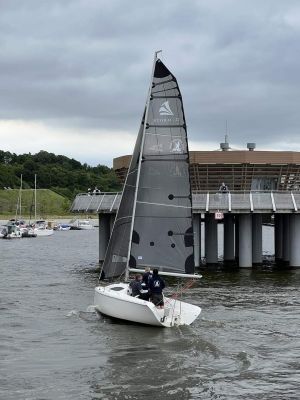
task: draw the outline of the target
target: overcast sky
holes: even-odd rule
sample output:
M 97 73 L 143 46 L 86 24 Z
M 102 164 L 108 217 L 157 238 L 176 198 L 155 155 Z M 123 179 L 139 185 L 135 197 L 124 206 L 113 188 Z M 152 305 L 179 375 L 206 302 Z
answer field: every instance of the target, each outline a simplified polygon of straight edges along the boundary
M 112 165 L 112 158 L 132 152 L 147 94 L 154 51 L 163 48 L 163 60 L 177 78 L 183 97 L 191 150 L 216 150 L 226 134 L 226 120 L 230 144 L 235 149 L 245 148 L 247 142 L 257 142 L 257 149 L 282 150 L 300 150 L 300 0 L 174 0 L 170 1 L 154 0 L 0 0 L 0 149 L 18 154 L 43 150 L 69 156 L 92 165 L 103 164 Z

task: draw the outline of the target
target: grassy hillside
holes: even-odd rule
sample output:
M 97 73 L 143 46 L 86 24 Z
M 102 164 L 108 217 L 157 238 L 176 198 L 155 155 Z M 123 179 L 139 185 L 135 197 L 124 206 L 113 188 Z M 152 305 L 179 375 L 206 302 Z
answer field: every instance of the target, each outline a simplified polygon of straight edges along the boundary
M 64 215 L 69 214 L 69 210 L 71 203 L 68 199 L 48 189 L 37 189 L 37 218 L 41 218 L 53 215 Z M 19 194 L 19 190 L 15 189 L 9 190 L 0 190 L 0 215 L 10 216 L 15 217 Z M 34 217 L 34 189 L 23 189 L 21 194 L 22 198 L 22 217 L 29 217 L 31 212 L 32 218 Z
M 95 167 L 88 166 L 87 164 L 81 164 L 80 162 L 62 155 L 56 155 L 42 150 L 38 153 L 33 155 L 31 153 L 27 154 L 18 155 L 0 150 L 0 188 L 4 190 L 7 186 L 13 189 L 18 189 L 21 184 L 20 180 L 22 174 L 22 188 L 27 189 L 34 188 L 36 175 L 37 179 L 37 188 L 49 189 L 61 194 L 71 200 L 80 192 L 85 192 L 90 188 L 98 187 L 102 192 L 116 191 L 120 190 L 121 186 L 115 174 L 114 170 L 105 166 L 100 164 Z

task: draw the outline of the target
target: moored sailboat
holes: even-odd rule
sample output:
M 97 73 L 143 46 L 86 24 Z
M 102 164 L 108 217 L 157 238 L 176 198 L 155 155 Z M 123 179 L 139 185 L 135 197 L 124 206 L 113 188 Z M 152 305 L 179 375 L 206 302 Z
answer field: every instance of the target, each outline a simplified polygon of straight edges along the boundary
M 34 234 L 39 237 L 40 236 L 44 237 L 53 235 L 54 231 L 44 219 L 37 220 L 37 187 L 36 176 L 35 174 L 35 179 L 34 198 L 34 210 L 35 220 L 34 224 L 32 224 Z
M 196 279 L 202 276 L 194 274 L 194 258 L 191 193 L 189 174 L 189 158 L 186 127 L 181 95 L 176 78 L 155 54 L 150 86 L 145 109 L 130 166 L 124 186 L 121 201 L 101 272 L 101 278 L 108 279 L 119 277 L 125 282 L 96 287 L 94 302 L 96 311 L 112 317 L 145 324 L 169 327 L 177 325 L 189 325 L 197 318 L 201 311 L 201 307 L 178 300 L 177 296 L 164 299 L 165 308 L 158 308 L 152 302 L 131 296 L 128 281 L 130 271 L 136 273 L 143 272 L 146 267 L 159 269 L 160 275 L 169 275 L 174 277 Z

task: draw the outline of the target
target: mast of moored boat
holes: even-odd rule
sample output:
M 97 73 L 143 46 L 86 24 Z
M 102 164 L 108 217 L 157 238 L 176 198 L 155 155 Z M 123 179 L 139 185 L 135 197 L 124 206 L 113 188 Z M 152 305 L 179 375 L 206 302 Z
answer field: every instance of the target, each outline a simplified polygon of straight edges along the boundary
M 145 138 L 146 121 L 147 121 L 149 109 L 150 100 L 155 68 L 156 62 L 158 57 L 156 56 L 163 50 L 155 51 L 150 83 L 147 97 L 145 114 L 144 121 L 143 131 L 140 150 L 139 156 L 137 176 L 135 190 L 133 206 L 133 210 L 131 222 L 129 241 L 127 257 L 125 275 L 125 281 L 129 280 L 129 263 L 131 246 L 132 238 L 134 223 L 136 207 L 136 202 L 137 198 L 141 166 L 142 156 Z
M 19 210 L 19 215 L 21 220 L 22 211 L 22 207 L 21 209 L 22 205 L 22 175 L 21 173 L 20 180 L 20 186 L 18 199 L 16 209 L 15 221 L 17 221 L 18 213 Z
M 35 209 L 35 223 L 36 221 L 36 216 L 37 212 L 36 214 L 37 208 L 37 204 L 36 189 L 37 191 L 36 186 L 36 173 L 35 176 L 35 189 L 34 193 L 35 203 L 34 211 Z

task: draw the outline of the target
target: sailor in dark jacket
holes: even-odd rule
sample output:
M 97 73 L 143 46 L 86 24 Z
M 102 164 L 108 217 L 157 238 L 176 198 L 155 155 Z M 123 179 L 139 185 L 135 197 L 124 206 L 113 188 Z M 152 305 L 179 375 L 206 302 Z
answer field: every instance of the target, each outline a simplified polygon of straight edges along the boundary
M 153 274 L 149 281 L 149 288 L 151 297 L 150 297 L 152 302 L 159 308 L 163 308 L 164 304 L 163 296 L 162 292 L 165 287 L 165 283 L 163 279 L 158 275 L 158 269 L 154 268 L 156 269 L 153 269 Z
M 142 275 L 138 274 L 135 276 L 135 280 L 131 281 L 129 285 L 132 291 L 132 295 L 133 297 L 137 297 L 144 300 L 148 300 L 149 299 L 149 295 L 148 290 L 144 290 L 142 286 Z
M 151 279 L 152 275 L 151 271 L 149 267 L 146 267 L 145 269 L 145 273 L 143 274 L 142 281 L 142 285 L 144 289 L 148 289 L 149 287 L 149 280 Z

